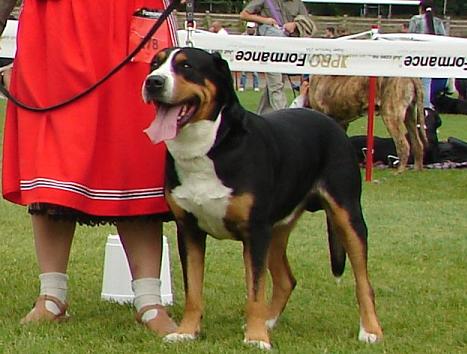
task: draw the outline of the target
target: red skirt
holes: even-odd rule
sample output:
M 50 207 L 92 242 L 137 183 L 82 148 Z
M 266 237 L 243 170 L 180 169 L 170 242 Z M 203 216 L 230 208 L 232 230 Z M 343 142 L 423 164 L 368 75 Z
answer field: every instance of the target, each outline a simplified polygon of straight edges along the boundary
M 36 113 L 19 108 L 12 103 L 8 103 L 4 134 L 3 167 L 3 197 L 16 204 L 48 203 L 71 208 L 96 216 L 128 216 L 164 213 L 168 210 L 163 193 L 164 167 L 166 150 L 163 144 L 153 145 L 143 131 L 153 120 L 155 111 L 154 106 L 142 103 L 141 88 L 149 69 L 149 64 L 131 62 L 110 79 L 86 96 L 62 108 L 42 113 Z M 140 0 L 28 0 L 21 14 L 18 32 L 18 45 L 10 91 L 26 104 L 41 107 L 56 104 L 81 92 L 101 78 L 125 58 L 129 51 L 128 44 L 131 15 L 141 7 L 156 8 L 158 1 Z M 163 9 L 163 0 L 159 0 L 159 9 Z

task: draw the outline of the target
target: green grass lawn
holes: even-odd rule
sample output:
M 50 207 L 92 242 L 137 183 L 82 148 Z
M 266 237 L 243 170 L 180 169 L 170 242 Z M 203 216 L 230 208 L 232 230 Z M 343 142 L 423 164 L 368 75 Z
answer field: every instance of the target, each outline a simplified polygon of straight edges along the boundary
M 401 175 L 395 175 L 392 170 L 375 169 L 373 183 L 364 183 L 362 199 L 365 217 L 369 228 L 369 270 L 376 296 L 378 314 L 385 332 L 385 341 L 376 345 L 365 345 L 357 342 L 358 318 L 353 277 L 348 264 L 341 283 L 337 285 L 331 275 L 328 258 L 324 213 L 305 214 L 291 236 L 289 256 L 298 284 L 283 315 L 271 336 L 276 353 L 467 353 L 467 285 L 466 249 L 467 241 L 467 170 L 427 170 L 420 172 L 409 171 Z M 252 353 L 261 351 L 242 345 L 243 310 L 245 301 L 244 273 L 240 242 L 209 240 L 206 268 L 205 293 L 206 308 L 201 339 L 195 342 L 170 345 L 164 343 L 136 323 L 132 306 L 114 304 L 100 300 L 104 252 L 107 234 L 115 232 L 112 227 L 78 227 L 69 267 L 70 283 L 69 301 L 72 320 L 62 325 L 49 324 L 23 327 L 19 325 L 19 319 L 29 311 L 38 292 L 38 274 L 29 219 L 25 209 L 1 200 L 0 205 L 0 353 Z M 176 320 L 180 320 L 183 308 L 183 291 L 173 222 L 164 226 L 171 246 L 172 273 L 175 304 L 170 310 Z M 467 116 L 442 115 L 443 125 L 440 130 L 440 140 L 453 136 L 467 141 Z M 240 94 L 241 102 L 254 111 L 259 94 L 249 91 Z M 351 125 L 350 134 L 365 134 L 367 119 L 360 119 Z M 377 118 L 375 134 L 388 136 Z M 3 101 L 0 101 L 0 117 L 3 117 Z

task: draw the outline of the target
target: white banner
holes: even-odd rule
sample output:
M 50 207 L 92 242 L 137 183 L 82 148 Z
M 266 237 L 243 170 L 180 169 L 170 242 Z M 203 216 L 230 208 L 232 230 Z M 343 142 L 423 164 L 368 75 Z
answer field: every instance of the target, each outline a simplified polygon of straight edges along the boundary
M 233 71 L 277 72 L 295 74 L 386 76 L 422 77 L 443 78 L 467 78 L 467 39 L 442 36 L 403 34 L 385 36 L 376 34 L 377 40 L 302 38 L 250 36 L 238 35 L 221 36 L 213 33 L 197 30 L 192 32 L 191 39 L 194 46 L 208 50 L 220 52 Z M 178 31 L 180 44 L 185 46 L 187 30 Z
M 194 46 L 213 51 L 219 51 L 228 62 L 232 71 L 277 72 L 295 74 L 347 75 L 424 77 L 441 78 L 467 78 L 467 39 L 454 37 L 408 34 L 398 34 L 374 35 L 375 40 L 348 39 L 292 38 L 234 35 L 222 36 L 209 32 L 197 30 L 191 32 L 191 40 Z M 16 51 L 16 34 L 18 21 L 9 20 L 0 41 L 0 57 L 13 58 Z M 186 45 L 187 30 L 178 30 L 179 44 Z
M 18 24 L 18 21 L 14 20 L 8 20 L 4 31 L 0 39 L 0 58 L 14 58 L 16 51 L 16 36 Z

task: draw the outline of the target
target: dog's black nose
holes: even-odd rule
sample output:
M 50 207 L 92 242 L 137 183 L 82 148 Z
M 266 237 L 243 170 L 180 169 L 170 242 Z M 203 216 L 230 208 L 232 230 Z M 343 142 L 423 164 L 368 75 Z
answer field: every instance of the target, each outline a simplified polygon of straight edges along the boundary
M 162 76 L 158 75 L 152 75 L 154 76 L 149 76 L 146 80 L 145 84 L 146 90 L 150 93 L 154 93 L 163 88 L 166 80 L 166 78 Z

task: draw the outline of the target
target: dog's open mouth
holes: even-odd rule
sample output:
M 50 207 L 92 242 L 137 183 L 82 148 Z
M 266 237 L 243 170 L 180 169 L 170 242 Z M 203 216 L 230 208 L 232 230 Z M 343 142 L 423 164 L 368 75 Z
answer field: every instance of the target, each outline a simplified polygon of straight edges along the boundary
M 198 105 L 194 102 L 186 102 L 182 104 L 174 105 L 165 104 L 163 103 L 154 101 L 154 103 L 157 107 L 157 111 L 156 116 L 148 128 L 144 130 L 154 144 L 167 140 L 170 140 L 176 137 L 179 129 L 189 122 L 197 110 Z

